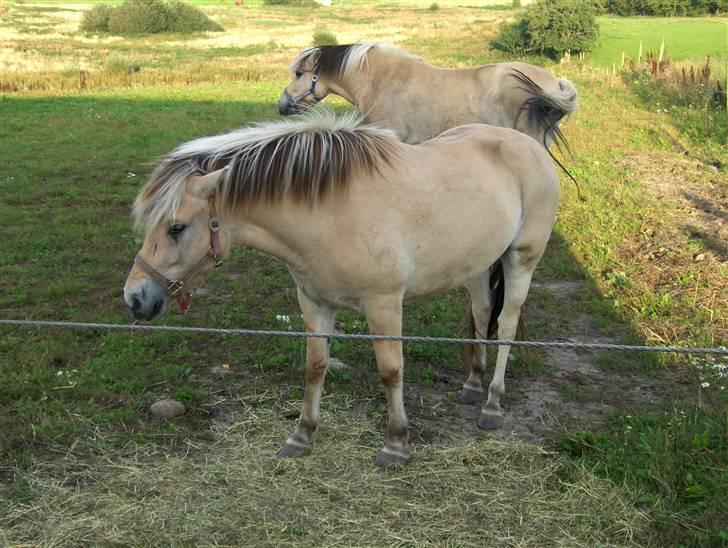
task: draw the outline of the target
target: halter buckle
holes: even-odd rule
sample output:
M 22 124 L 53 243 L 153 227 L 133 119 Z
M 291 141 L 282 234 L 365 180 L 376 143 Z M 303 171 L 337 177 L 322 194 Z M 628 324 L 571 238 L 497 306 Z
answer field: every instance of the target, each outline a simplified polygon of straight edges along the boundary
M 220 230 L 220 225 L 219 220 L 215 217 L 211 217 L 209 221 L 209 227 L 211 232 L 219 232 Z
M 174 280 L 169 283 L 166 290 L 169 294 L 176 297 L 184 287 L 184 283 L 180 280 Z

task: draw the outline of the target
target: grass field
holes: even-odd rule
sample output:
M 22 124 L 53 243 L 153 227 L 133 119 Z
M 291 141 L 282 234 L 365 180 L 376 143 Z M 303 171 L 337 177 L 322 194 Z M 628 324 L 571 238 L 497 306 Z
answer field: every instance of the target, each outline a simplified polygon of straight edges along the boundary
M 728 533 L 725 499 L 728 436 L 722 362 L 678 360 L 648 355 L 543 353 L 515 359 L 507 374 L 508 431 L 497 436 L 476 431 L 477 411 L 454 401 L 464 375 L 457 347 L 406 345 L 406 406 L 412 422 L 413 462 L 406 469 L 378 474 L 371 463 L 383 440 L 385 403 L 369 346 L 334 342 L 332 353 L 348 365 L 329 373 L 314 455 L 303 461 L 280 461 L 273 454 L 293 426 L 300 404 L 305 349 L 299 340 L 2 329 L 0 337 L 0 539 L 3 544 L 322 544 L 602 545 L 719 543 Z M 503 59 L 486 45 L 510 10 L 444 2 L 432 13 L 427 2 L 404 5 L 358 2 L 311 10 L 198 2 L 228 30 L 219 34 L 121 38 L 76 33 L 82 4 L 0 4 L 3 73 L 0 106 L 0 234 L 0 317 L 127 323 L 120 292 L 140 239 L 131 231 L 130 205 L 157 157 L 183 141 L 277 116 L 276 100 L 287 80 L 286 65 L 319 28 L 334 32 L 341 42 L 374 39 L 396 43 L 439 65 L 466 66 Z M 575 151 L 566 161 L 587 199 L 579 202 L 572 184 L 565 180 L 557 228 L 535 279 L 526 315 L 530 338 L 707 345 L 726 344 L 727 255 L 719 221 L 728 192 L 724 168 L 716 172 L 676 149 L 672 138 L 705 155 L 726 154 L 699 132 L 683 133 L 680 115 L 654 108 L 611 72 L 576 63 L 548 68 L 573 80 L 581 94 L 581 109 L 564 129 Z M 289 328 L 276 317 L 290 315 L 292 329 L 302 328 L 292 282 L 284 266 L 257 251 L 239 250 L 196 298 L 189 316 L 164 318 L 171 325 Z M 462 334 L 463 291 L 407 304 L 404 332 L 435 336 Z M 172 422 L 151 417 L 148 405 L 163 396 L 183 400 L 189 412 Z M 338 316 L 347 332 L 366 331 L 362 317 L 347 311 Z M 544 408 L 531 407 L 546 394 Z
M 643 56 L 649 51 L 659 52 L 662 40 L 665 39 L 666 54 L 675 61 L 691 60 L 700 62 L 707 56 L 711 56 L 715 66 L 724 67 L 728 59 L 728 20 L 724 18 L 665 18 L 643 17 L 597 17 L 600 35 L 597 46 L 589 55 L 589 61 L 598 66 L 609 68 L 615 63 L 619 66 L 624 51 L 628 59 L 637 60 L 641 40 L 643 44 Z

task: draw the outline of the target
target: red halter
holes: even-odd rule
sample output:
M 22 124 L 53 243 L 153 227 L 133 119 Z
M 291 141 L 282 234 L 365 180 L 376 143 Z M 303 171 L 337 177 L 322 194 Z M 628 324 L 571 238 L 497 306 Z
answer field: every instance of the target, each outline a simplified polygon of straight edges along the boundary
M 216 212 L 213 195 L 209 200 L 210 217 L 209 221 L 210 237 L 210 245 L 205 255 L 185 272 L 179 279 L 169 280 L 150 265 L 138 254 L 134 260 L 135 264 L 155 281 L 159 285 L 164 288 L 168 295 L 175 297 L 183 314 L 187 313 L 194 290 L 190 292 L 185 290 L 186 285 L 209 261 L 213 261 L 216 268 L 223 264 L 222 258 L 223 250 L 219 238 L 220 224 Z

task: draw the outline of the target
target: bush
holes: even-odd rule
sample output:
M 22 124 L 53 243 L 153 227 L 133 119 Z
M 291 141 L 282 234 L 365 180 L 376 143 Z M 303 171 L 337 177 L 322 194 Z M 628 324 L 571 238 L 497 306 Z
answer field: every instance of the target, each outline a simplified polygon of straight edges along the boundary
M 313 45 L 318 46 L 333 45 L 337 45 L 338 41 L 336 35 L 325 29 L 321 29 L 314 32 L 313 37 Z
M 171 13 L 166 3 L 161 0 L 128 0 L 113 11 L 109 19 L 109 31 L 113 34 L 150 34 L 164 32 L 169 29 Z
M 197 8 L 178 0 L 167 2 L 163 0 L 128 0 L 120 6 L 115 8 L 104 5 L 98 5 L 85 13 L 81 26 L 82 31 L 107 31 L 113 34 L 150 34 L 164 32 L 176 32 L 185 33 L 199 31 L 220 31 L 224 30 L 220 25 L 210 19 Z
M 538 0 L 526 8 L 516 21 L 503 23 L 499 35 L 494 42 L 494 46 L 510 53 L 539 53 L 557 59 L 566 51 L 577 53 L 590 50 L 596 41 L 599 32 L 594 18 L 601 7 L 593 0 Z
M 429 7 L 429 10 L 432 11 L 438 11 L 439 9 L 439 5 L 437 2 L 433 2 Z
M 223 27 L 205 15 L 202 11 L 195 7 L 180 0 L 171 0 L 168 5 L 171 13 L 170 27 L 170 31 L 182 33 L 200 31 L 224 31 Z
M 85 12 L 79 29 L 85 32 L 109 32 L 109 19 L 113 9 L 110 5 L 97 4 L 91 9 Z

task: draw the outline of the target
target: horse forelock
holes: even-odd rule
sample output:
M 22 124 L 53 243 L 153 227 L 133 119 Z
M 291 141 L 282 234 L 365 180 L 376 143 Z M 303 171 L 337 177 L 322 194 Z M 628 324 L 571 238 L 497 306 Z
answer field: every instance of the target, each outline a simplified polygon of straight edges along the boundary
M 223 210 L 236 212 L 257 201 L 277 201 L 285 197 L 314 204 L 336 189 L 344 189 L 355 174 L 381 172 L 396 157 L 401 144 L 392 131 L 376 126 L 362 124 L 360 115 L 354 112 L 340 117 L 324 110 L 311 113 L 296 121 L 274 121 L 257 124 L 224 134 L 195 140 L 181 145 L 161 161 L 136 199 L 133 211 L 137 228 L 155 226 L 167 217 L 173 218 L 185 193 L 187 177 L 213 172 L 228 165 L 228 171 L 218 191 L 218 205 Z

